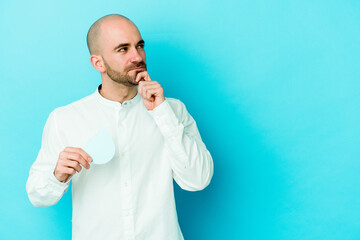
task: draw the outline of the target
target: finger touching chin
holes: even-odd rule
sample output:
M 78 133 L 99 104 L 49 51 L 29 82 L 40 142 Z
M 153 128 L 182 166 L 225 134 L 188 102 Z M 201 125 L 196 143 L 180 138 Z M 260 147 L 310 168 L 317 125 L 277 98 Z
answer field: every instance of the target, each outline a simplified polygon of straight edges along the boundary
M 144 80 L 145 81 L 151 81 L 151 80 L 147 71 L 142 71 L 144 72 L 139 72 L 136 77 L 136 81 Z

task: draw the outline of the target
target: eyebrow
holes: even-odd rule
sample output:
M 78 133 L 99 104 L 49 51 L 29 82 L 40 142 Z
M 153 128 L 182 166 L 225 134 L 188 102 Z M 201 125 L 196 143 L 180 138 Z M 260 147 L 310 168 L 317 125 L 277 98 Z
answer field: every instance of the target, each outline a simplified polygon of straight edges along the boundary
M 128 43 L 121 43 L 115 47 L 114 50 L 116 50 L 122 47 L 126 47 L 131 45 Z M 144 40 L 140 40 L 137 44 L 137 45 L 141 44 L 145 44 L 145 41 Z

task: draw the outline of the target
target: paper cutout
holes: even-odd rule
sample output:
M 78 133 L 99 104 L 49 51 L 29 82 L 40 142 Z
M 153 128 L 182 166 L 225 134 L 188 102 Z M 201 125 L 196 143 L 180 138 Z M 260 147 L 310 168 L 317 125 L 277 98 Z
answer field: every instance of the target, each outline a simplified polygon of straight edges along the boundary
M 98 132 L 94 137 L 89 140 L 84 149 L 86 153 L 88 153 L 93 160 L 91 163 L 96 164 L 104 164 L 110 161 L 113 157 L 115 153 L 115 146 L 111 136 L 106 130 L 103 126 L 99 126 L 99 130 Z

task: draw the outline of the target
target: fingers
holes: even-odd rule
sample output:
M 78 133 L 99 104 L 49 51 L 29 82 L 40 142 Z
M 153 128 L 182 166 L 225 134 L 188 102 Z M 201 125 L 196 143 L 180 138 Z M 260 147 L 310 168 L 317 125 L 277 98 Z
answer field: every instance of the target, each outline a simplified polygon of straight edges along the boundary
M 83 150 L 79 148 L 67 147 L 59 154 L 59 158 L 55 168 L 54 173 L 55 177 L 61 182 L 65 182 L 68 177 L 73 175 L 77 172 L 80 172 L 82 169 L 81 165 L 87 169 L 91 168 L 89 162 L 93 161 L 92 160 L 88 154 Z
M 80 162 L 72 161 L 68 161 L 64 164 L 67 164 L 64 166 L 75 169 L 77 172 L 80 172 L 82 168 L 79 163 Z
M 67 161 L 69 160 L 73 162 L 76 162 L 80 164 L 87 169 L 91 168 L 90 167 L 90 165 L 80 154 L 72 152 L 64 152 L 60 157 L 60 159 Z M 68 165 L 71 166 L 73 165 Z
M 81 164 L 80 166 L 79 162 L 70 160 L 68 159 L 63 159 L 59 160 L 59 165 L 58 170 L 63 170 L 60 172 L 72 175 L 76 173 L 76 172 L 80 172 L 82 169 Z
M 84 160 L 86 160 L 88 162 L 92 162 L 92 158 L 83 150 L 84 149 L 71 147 L 67 147 L 63 150 L 66 152 L 70 152 L 80 154 Z
M 87 169 L 91 168 L 90 167 L 90 165 L 83 157 L 83 156 L 76 152 L 70 152 L 62 151 L 64 152 L 60 153 L 60 157 L 59 160 L 62 160 L 62 164 L 66 166 L 72 167 L 78 170 L 77 166 L 79 165 L 81 171 L 81 168 L 79 164 L 80 164 Z
M 139 83 L 139 87 L 138 89 L 139 93 L 142 97 L 147 99 L 150 100 L 150 99 L 154 100 L 154 97 L 157 97 L 162 95 L 163 94 L 163 90 L 161 86 L 158 82 L 154 81 L 142 81 Z
M 144 72 L 139 72 L 136 77 L 135 80 L 136 82 L 145 81 L 152 81 L 147 71 L 142 71 Z
M 142 96 L 146 99 L 154 101 L 155 100 L 155 96 L 157 96 L 160 90 L 157 88 L 151 87 L 153 88 L 146 88 L 143 90 L 143 94 Z

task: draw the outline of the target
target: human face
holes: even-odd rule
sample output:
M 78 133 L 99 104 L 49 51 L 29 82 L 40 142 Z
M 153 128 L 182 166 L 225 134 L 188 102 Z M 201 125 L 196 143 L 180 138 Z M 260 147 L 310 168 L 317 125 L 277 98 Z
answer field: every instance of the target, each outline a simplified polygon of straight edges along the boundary
M 144 49 L 144 42 L 136 26 L 132 23 L 128 21 L 123 21 L 113 20 L 105 25 L 102 31 L 102 45 L 103 47 L 102 56 L 104 63 L 106 75 L 113 81 L 128 86 L 139 85 L 135 80 L 138 73 L 147 70 L 146 63 L 146 57 Z

